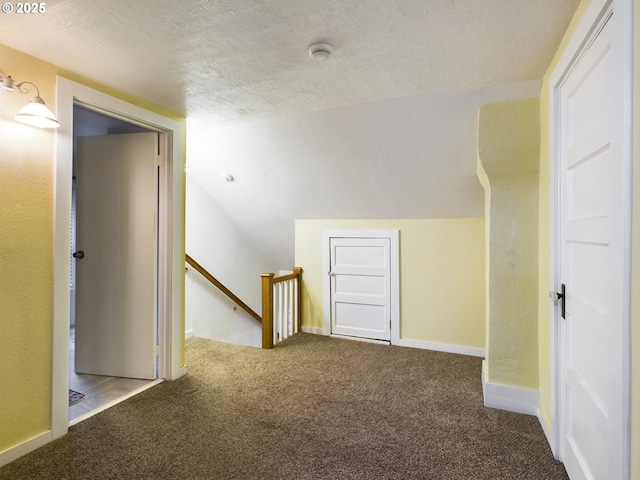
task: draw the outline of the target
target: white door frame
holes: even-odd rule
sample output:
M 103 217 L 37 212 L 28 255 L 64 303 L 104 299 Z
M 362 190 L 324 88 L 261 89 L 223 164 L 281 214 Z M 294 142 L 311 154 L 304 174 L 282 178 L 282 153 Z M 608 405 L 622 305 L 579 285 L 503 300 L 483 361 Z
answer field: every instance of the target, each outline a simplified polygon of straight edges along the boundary
M 551 216 L 551 273 L 550 284 L 552 289 L 559 292 L 560 280 L 560 176 L 559 164 L 561 156 L 559 87 L 583 52 L 588 48 L 592 35 L 611 11 L 615 11 L 620 21 L 624 23 L 623 35 L 624 77 L 624 120 L 625 130 L 623 134 L 624 177 L 627 181 L 623 194 L 625 210 L 624 214 L 625 260 L 626 270 L 624 274 L 623 336 L 626 340 L 623 347 L 623 358 L 624 370 L 622 374 L 624 404 L 623 415 L 626 425 L 630 425 L 631 415 L 631 322 L 630 310 L 631 300 L 630 280 L 631 276 L 631 217 L 632 195 L 631 185 L 632 147 L 631 108 L 632 76 L 632 0 L 592 0 L 580 23 L 550 77 L 548 94 L 550 99 L 550 150 L 552 157 L 550 172 Z M 555 458 L 560 459 L 561 432 L 560 403 L 561 382 L 560 322 L 558 309 L 550 301 L 549 316 L 552 321 L 551 332 L 551 417 L 553 432 L 549 439 Z M 629 478 L 631 453 L 631 433 L 628 427 L 623 442 L 625 463 L 624 478 Z
M 54 179 L 53 324 L 52 382 L 52 419 L 51 440 L 68 433 L 68 398 L 70 287 L 69 255 L 73 156 L 73 105 L 79 104 L 96 111 L 140 125 L 160 133 L 160 146 L 166 153 L 166 168 L 160 169 L 160 206 L 162 213 L 159 220 L 159 245 L 158 306 L 160 355 L 159 378 L 175 379 L 185 374 L 181 352 L 184 335 L 182 323 L 183 312 L 184 218 L 184 140 L 183 125 L 179 122 L 59 76 L 57 76 L 56 113 L 61 125 L 56 134 L 56 151 Z
M 331 268 L 330 263 L 330 238 L 334 237 L 349 238 L 388 238 L 390 241 L 390 277 L 391 284 L 390 299 L 391 303 L 390 307 L 391 323 L 391 344 L 398 344 L 400 337 L 400 308 L 399 301 L 400 297 L 399 290 L 400 281 L 399 272 L 399 230 L 323 230 L 322 236 L 323 248 L 323 335 L 331 335 L 331 295 L 330 278 L 329 273 Z

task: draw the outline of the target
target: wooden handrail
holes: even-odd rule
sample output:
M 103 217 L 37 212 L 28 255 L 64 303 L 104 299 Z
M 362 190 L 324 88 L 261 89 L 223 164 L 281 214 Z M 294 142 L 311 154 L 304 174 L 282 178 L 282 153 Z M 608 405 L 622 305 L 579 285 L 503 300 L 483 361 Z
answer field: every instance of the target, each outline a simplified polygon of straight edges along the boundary
M 262 324 L 262 318 L 254 311 L 218 280 L 203 267 L 191 257 L 187 254 L 185 254 L 185 260 L 190 265 L 211 283 L 215 286 L 240 307 L 244 310 L 256 320 Z
M 297 277 L 298 277 L 301 267 L 294 267 L 293 272 L 294 273 L 292 273 L 277 277 L 274 277 L 273 283 L 277 283 L 293 279 Z

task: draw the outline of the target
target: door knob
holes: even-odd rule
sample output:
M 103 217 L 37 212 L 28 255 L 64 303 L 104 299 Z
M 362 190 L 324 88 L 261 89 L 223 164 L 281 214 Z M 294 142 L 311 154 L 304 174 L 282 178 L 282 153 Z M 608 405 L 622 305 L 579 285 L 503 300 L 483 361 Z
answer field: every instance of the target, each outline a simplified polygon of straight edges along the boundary
M 565 297 L 564 296 L 562 293 L 561 293 L 553 291 L 550 291 L 549 294 L 550 300 L 551 300 L 555 303 Z
M 74 252 L 72 255 L 74 258 L 79 259 L 83 259 L 85 255 L 84 252 L 85 251 L 79 250 L 81 251 Z
M 565 284 L 561 284 L 561 292 L 550 291 L 549 294 L 550 299 L 555 303 L 561 301 L 561 316 L 564 320 L 566 311 L 565 309 L 566 305 L 566 289 Z

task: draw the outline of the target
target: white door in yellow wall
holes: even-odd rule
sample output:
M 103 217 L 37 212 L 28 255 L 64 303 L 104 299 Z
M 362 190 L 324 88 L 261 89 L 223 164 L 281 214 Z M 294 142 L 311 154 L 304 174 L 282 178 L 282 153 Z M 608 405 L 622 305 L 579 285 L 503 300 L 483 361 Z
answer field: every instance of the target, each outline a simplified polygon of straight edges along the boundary
M 76 298 L 76 343 L 75 366 L 76 372 L 111 376 L 150 379 L 156 378 L 155 346 L 156 342 L 156 219 L 158 200 L 156 155 L 158 142 L 156 133 L 133 133 L 93 137 L 78 138 L 76 167 L 77 187 L 77 250 L 83 253 L 76 260 L 77 291 Z
M 390 340 L 391 330 L 391 291 L 390 238 L 349 238 L 331 237 L 330 242 L 330 262 L 331 330 L 332 334 L 387 341 Z
M 600 30 L 596 37 L 562 82 L 558 91 L 560 122 L 560 208 L 560 283 L 566 285 L 564 319 L 558 314 L 560 325 L 560 455 L 571 478 L 603 480 L 624 478 L 625 448 L 624 336 L 626 292 L 629 286 L 626 281 L 628 256 L 625 242 L 626 214 L 625 197 L 628 193 L 624 141 L 624 69 L 620 14 L 615 12 Z

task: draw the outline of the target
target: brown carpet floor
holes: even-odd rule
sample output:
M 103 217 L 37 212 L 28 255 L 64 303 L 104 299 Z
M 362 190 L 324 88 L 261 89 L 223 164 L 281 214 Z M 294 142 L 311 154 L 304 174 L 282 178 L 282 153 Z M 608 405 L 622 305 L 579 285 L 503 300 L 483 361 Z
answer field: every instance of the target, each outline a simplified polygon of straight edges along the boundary
M 0 469 L 0 479 L 468 479 L 567 479 L 563 466 L 554 460 L 537 418 L 483 407 L 480 358 L 300 334 L 269 351 L 193 338 L 187 341 L 188 375 L 174 382 L 165 382 L 71 428 L 66 436 Z

